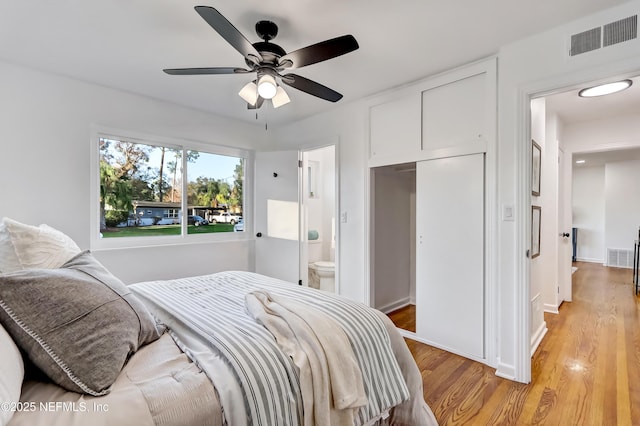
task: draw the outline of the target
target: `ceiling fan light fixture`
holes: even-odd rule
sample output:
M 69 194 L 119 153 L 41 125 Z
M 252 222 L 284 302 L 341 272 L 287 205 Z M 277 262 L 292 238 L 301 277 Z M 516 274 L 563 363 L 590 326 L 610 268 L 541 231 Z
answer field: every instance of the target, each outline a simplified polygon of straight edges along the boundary
M 276 90 L 276 94 L 275 95 L 272 99 L 272 104 L 274 108 L 277 108 L 290 102 L 290 98 L 289 97 L 285 91 L 281 86 L 278 86 Z
M 272 99 L 276 94 L 278 87 L 274 77 L 269 74 L 264 74 L 259 77 L 258 82 L 258 93 L 262 98 L 267 99 Z
M 578 94 L 581 97 L 593 97 L 602 96 L 618 92 L 624 90 L 628 88 L 632 85 L 632 80 L 627 79 L 619 81 L 600 85 L 580 90 Z
M 239 93 L 239 96 L 252 106 L 256 104 L 258 97 L 258 87 L 254 82 L 250 82 L 244 86 Z

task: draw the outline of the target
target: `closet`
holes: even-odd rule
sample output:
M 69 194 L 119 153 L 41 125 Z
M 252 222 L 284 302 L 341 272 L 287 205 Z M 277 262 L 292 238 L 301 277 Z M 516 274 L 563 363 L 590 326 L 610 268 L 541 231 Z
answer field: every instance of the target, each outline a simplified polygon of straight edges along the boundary
M 488 168 L 495 145 L 495 60 L 487 60 L 423 82 L 393 93 L 370 106 L 370 237 L 371 245 L 370 264 L 371 304 L 384 312 L 403 312 L 404 317 L 413 316 L 401 325 L 410 337 L 469 358 L 487 362 L 487 339 L 491 318 L 487 311 L 491 287 L 487 285 L 487 263 L 488 208 L 494 195 L 488 188 Z

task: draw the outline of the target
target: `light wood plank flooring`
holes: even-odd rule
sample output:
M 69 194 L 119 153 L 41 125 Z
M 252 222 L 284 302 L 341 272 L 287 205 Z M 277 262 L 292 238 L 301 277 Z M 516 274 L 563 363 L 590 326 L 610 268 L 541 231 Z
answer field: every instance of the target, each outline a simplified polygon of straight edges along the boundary
M 532 383 L 526 385 L 498 378 L 492 368 L 411 340 L 406 341 L 423 375 L 425 399 L 442 425 L 640 425 L 640 327 L 639 300 L 634 293 L 631 270 L 605 267 L 595 264 L 578 262 L 573 264 L 579 268 L 573 275 L 573 301 L 561 305 L 559 314 L 545 314 L 548 332 L 532 359 Z

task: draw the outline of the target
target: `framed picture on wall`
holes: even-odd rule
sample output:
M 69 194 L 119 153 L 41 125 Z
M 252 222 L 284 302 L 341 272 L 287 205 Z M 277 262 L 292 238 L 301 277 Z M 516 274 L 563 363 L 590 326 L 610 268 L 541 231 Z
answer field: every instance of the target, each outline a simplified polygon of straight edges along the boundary
M 531 259 L 538 257 L 540 254 L 540 247 L 541 215 L 541 206 L 532 206 L 531 232 Z
M 541 170 L 541 147 L 532 139 L 532 195 L 536 196 L 540 196 Z

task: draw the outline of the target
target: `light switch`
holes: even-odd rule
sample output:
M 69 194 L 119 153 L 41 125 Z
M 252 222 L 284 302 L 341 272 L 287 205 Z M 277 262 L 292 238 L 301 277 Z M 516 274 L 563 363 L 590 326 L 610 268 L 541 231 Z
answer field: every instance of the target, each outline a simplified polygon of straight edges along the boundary
M 503 205 L 502 214 L 502 220 L 505 221 L 514 221 L 515 217 L 514 216 L 514 206 L 512 205 Z

